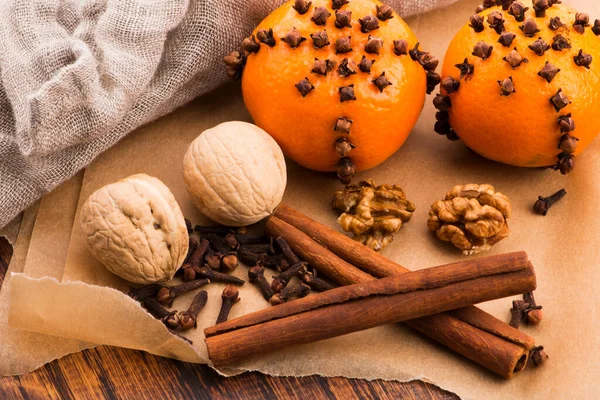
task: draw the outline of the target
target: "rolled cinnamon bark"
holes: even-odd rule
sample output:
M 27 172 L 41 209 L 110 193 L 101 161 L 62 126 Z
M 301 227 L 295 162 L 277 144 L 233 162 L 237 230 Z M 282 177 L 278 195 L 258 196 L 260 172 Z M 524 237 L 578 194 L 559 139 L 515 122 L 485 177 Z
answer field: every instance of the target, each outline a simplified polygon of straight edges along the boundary
M 530 336 L 512 327 L 474 306 L 470 306 L 444 314 L 429 316 L 418 320 L 406 321 L 408 325 L 429 337 L 503 377 L 510 378 L 516 373 L 522 371 L 527 363 L 530 351 L 535 345 L 535 340 Z M 337 259 L 342 258 L 347 263 L 381 277 L 405 273 L 410 271 L 346 236 L 313 220 L 283 203 L 277 208 L 265 227 L 269 234 L 282 236 L 289 242 L 301 240 L 303 248 L 313 239 L 312 248 L 320 244 L 335 253 L 331 255 Z M 318 259 L 305 259 L 315 268 L 326 275 L 329 268 L 321 268 Z M 342 276 L 344 268 L 339 268 L 335 273 Z M 309 252 L 304 252 L 299 256 L 310 257 Z M 297 249 L 290 243 L 294 251 L 300 251 L 299 245 Z M 339 283 L 334 276 L 330 278 Z M 358 279 L 355 283 L 364 281 Z
M 442 266 L 338 288 L 276 307 L 266 309 L 205 329 L 209 357 L 215 366 L 222 367 L 248 357 L 288 346 L 318 341 L 390 323 L 413 319 L 481 302 L 534 290 L 536 286 L 535 274 L 531 264 L 524 253 L 513 253 Z

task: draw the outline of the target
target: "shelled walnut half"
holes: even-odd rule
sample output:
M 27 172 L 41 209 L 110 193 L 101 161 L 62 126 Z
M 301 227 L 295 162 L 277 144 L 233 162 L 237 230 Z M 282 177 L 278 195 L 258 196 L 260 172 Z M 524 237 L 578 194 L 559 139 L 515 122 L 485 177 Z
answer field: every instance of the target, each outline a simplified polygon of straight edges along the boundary
M 474 254 L 487 250 L 510 234 L 507 221 L 511 214 L 511 205 L 509 199 L 501 193 L 495 191 L 494 187 L 488 184 L 469 184 L 455 186 L 451 191 L 447 193 L 444 199 L 437 201 L 433 204 L 429 213 L 428 227 L 440 240 L 450 242 L 466 255 Z
M 398 185 L 384 185 L 376 186 L 372 180 L 366 180 L 353 184 L 347 185 L 344 190 L 334 192 L 333 209 L 343 212 L 338 220 L 344 231 L 353 233 L 355 239 L 376 251 L 382 251 L 393 239 L 393 234 L 399 230 L 403 224 L 410 220 L 415 209 L 414 204 L 406 198 L 404 191 Z

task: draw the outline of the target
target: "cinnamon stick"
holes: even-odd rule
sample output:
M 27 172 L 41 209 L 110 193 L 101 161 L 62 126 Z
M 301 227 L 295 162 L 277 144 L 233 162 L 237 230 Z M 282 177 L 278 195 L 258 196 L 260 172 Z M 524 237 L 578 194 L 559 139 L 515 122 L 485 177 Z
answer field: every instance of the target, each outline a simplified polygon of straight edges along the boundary
M 474 306 L 470 306 L 447 315 L 428 316 L 421 320 L 407 321 L 408 325 L 460 354 L 504 377 L 509 378 L 514 374 L 523 370 L 527 362 L 530 350 L 535 346 L 535 340 L 528 335 L 512 327 Z M 358 267 L 379 277 L 405 273 L 410 271 L 346 236 L 313 220 L 283 203 L 277 208 L 265 227 L 269 234 L 281 236 L 287 240 L 294 251 L 300 250 L 296 245 L 306 246 L 313 239 L 311 250 L 324 246 L 339 256 L 331 254 L 335 259 L 342 259 L 354 268 Z M 329 268 L 320 268 L 319 259 L 306 259 L 310 252 L 304 252 L 301 256 L 315 268 L 326 275 Z M 344 267 L 336 270 L 336 275 L 344 275 Z M 328 275 L 339 284 L 336 276 Z M 353 283 L 364 282 L 364 280 L 357 280 Z M 368 279 L 375 279 L 372 275 Z
M 522 293 L 536 288 L 535 274 L 531 264 L 524 253 L 511 253 L 436 267 L 338 288 L 312 296 L 253 313 L 206 329 L 205 334 L 209 357 L 215 366 L 222 367 L 248 357 L 288 346 L 318 341 L 386 324 L 408 320 L 457 308 L 472 304 Z

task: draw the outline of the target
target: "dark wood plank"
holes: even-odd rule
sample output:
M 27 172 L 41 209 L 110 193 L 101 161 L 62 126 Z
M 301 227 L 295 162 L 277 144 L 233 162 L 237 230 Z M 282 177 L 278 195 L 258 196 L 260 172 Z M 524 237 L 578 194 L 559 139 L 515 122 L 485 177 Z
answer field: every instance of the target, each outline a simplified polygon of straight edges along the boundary
M 404 383 L 380 380 L 368 381 L 359 379 L 310 377 L 274 377 L 254 372 L 228 378 L 222 377 L 205 365 L 192 364 L 154 356 L 144 352 L 106 346 L 101 346 L 97 348 L 70 355 L 52 362 L 33 372 L 22 376 L 0 378 L 0 399 L 27 398 L 50 398 L 54 399 L 85 398 L 131 399 L 146 398 L 177 399 L 181 398 L 214 399 L 271 399 L 275 398 L 306 399 L 328 398 L 349 399 L 380 399 L 384 398 L 419 399 L 457 399 L 458 397 L 433 385 L 419 381 Z M 0 238 L 0 283 L 3 281 L 13 249 L 5 240 Z

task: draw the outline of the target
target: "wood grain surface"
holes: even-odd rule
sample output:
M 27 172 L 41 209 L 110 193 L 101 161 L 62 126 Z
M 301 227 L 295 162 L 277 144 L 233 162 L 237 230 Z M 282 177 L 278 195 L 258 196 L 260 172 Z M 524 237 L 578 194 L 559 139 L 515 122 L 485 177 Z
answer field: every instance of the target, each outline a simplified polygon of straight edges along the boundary
M 71 399 L 103 398 L 114 399 L 139 399 L 152 398 L 169 399 L 194 398 L 273 399 L 277 398 L 302 399 L 334 398 L 341 399 L 458 399 L 456 395 L 442 390 L 435 386 L 421 381 L 403 383 L 379 380 L 369 381 L 358 379 L 336 378 L 325 378 L 317 376 L 301 377 L 274 377 L 254 372 L 224 379 L 207 366 L 187 363 L 151 355 L 144 352 L 106 346 L 101 346 L 56 360 L 31 373 L 21 376 L 0 378 L 0 399 L 32 398 Z M 4 238 L 0 238 L 0 284 L 3 280 L 13 251 Z

